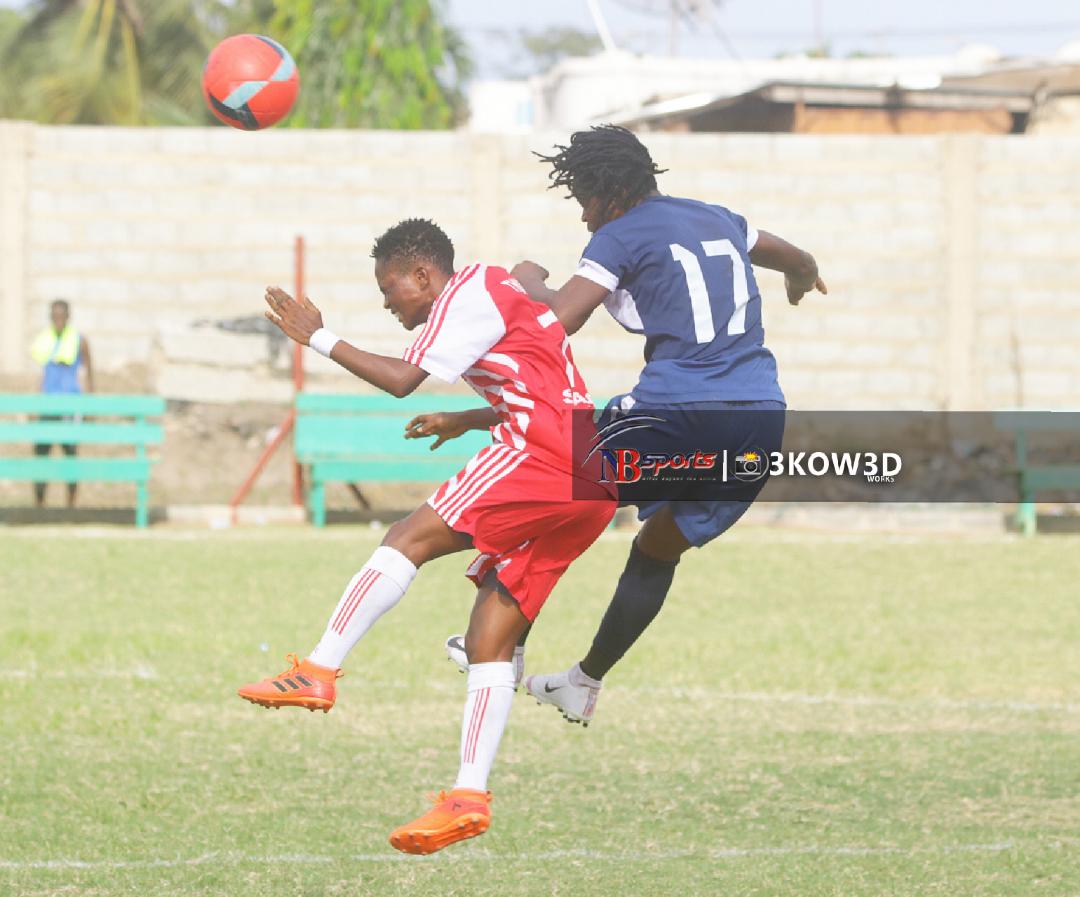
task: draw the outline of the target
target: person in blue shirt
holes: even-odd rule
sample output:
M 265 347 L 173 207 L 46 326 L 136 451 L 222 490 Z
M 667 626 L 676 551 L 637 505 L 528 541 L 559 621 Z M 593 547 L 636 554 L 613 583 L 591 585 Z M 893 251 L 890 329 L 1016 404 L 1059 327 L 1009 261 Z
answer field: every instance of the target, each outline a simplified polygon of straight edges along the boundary
M 710 436 L 744 448 L 778 449 L 782 438 L 784 398 L 779 385 L 775 358 L 764 345 L 761 298 L 753 273 L 753 265 L 783 272 L 788 301 L 795 305 L 810 291 L 828 292 L 812 256 L 777 236 L 755 229 L 745 218 L 721 206 L 661 194 L 655 176 L 662 173 L 636 135 L 620 127 L 607 125 L 573 133 L 569 144 L 540 159 L 551 165 L 551 187 L 565 187 L 582 208 L 582 220 L 592 235 L 574 275 L 557 291 L 546 286 L 547 271 L 533 262 L 521 262 L 512 272 L 533 297 L 552 307 L 568 334 L 575 333 L 602 304 L 625 329 L 645 336 L 645 365 L 632 392 L 614 399 L 608 411 L 663 417 L 669 445 L 708 443 Z M 668 489 L 669 497 L 637 502 L 643 522 L 612 600 L 586 657 L 563 673 L 527 677 L 526 688 L 539 702 L 555 704 L 569 721 L 587 723 L 593 716 L 602 678 L 645 630 L 662 607 L 682 554 L 719 536 L 742 516 L 765 480 L 739 484 L 729 497 L 700 497 L 703 491 Z
M 553 155 L 539 157 L 551 166 L 550 187 L 565 187 L 582 208 L 581 218 L 592 235 L 573 277 L 557 291 L 547 286 L 548 271 L 532 261 L 519 263 L 512 272 L 533 298 L 549 305 L 568 334 L 574 334 L 601 305 L 627 330 L 645 336 L 645 365 L 633 390 L 609 403 L 600 432 L 623 428 L 643 452 L 714 446 L 733 447 L 737 463 L 780 448 L 785 404 L 774 357 L 764 345 L 761 298 L 753 273 L 754 265 L 783 272 L 789 303 L 796 304 L 810 291 L 828 292 L 812 255 L 776 236 L 756 229 L 743 217 L 722 206 L 661 194 L 655 176 L 662 173 L 637 137 L 622 127 L 604 125 L 577 132 Z M 566 672 L 527 677 L 526 688 L 538 701 L 555 705 L 569 721 L 588 724 L 594 713 L 602 679 L 655 618 L 668 594 L 679 559 L 691 547 L 701 547 L 731 527 L 746 512 L 768 475 L 739 478 L 725 484 L 661 483 L 661 491 L 630 496 L 643 521 L 612 600 L 586 656 Z M 452 414 L 423 415 L 425 433 L 452 437 L 462 428 Z M 447 654 L 462 666 L 459 636 L 446 640 Z M 522 647 L 514 657 L 519 676 L 524 664 Z M 621 500 L 634 490 L 620 487 Z
M 83 391 L 79 376 L 80 367 L 85 371 L 86 391 L 93 392 L 94 381 L 88 340 L 70 324 L 70 306 L 66 300 L 57 299 L 50 305 L 50 325 L 38 333 L 31 345 L 31 356 L 42 368 L 41 392 L 48 394 L 78 394 Z M 46 483 L 33 483 L 36 507 L 44 507 Z M 38 444 L 33 447 L 35 456 L 47 456 L 53 447 L 49 444 Z M 76 501 L 77 483 L 68 483 L 68 506 L 73 507 Z M 66 456 L 75 456 L 76 445 L 65 444 L 60 447 Z M 45 415 L 41 420 L 59 420 L 59 417 Z

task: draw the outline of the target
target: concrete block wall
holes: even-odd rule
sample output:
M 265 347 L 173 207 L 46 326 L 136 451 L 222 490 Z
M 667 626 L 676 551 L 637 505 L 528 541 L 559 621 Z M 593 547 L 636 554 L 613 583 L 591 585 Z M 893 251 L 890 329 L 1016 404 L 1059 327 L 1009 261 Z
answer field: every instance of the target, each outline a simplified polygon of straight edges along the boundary
M 527 256 L 548 266 L 557 282 L 571 274 L 587 237 L 576 204 L 547 189 L 546 169 L 532 156 L 566 135 L 493 136 L 462 133 L 286 131 L 249 134 L 224 129 L 140 129 L 38 126 L 0 121 L 0 370 L 26 371 L 28 340 L 44 321 L 49 299 L 67 296 L 102 368 L 147 363 L 165 396 L 194 399 L 287 399 L 287 371 L 268 356 L 266 336 L 224 333 L 199 322 L 261 314 L 264 285 L 292 285 L 292 240 L 299 233 L 307 239 L 307 288 L 336 330 L 375 351 L 398 354 L 410 338 L 382 308 L 368 254 L 374 236 L 403 216 L 433 217 L 452 235 L 462 262 L 474 259 L 508 264 Z M 700 135 L 649 134 L 644 137 L 662 168 L 661 190 L 726 204 L 759 226 L 813 251 L 831 292 L 788 307 L 778 274 L 756 272 L 765 300 L 766 340 L 780 360 L 782 384 L 793 408 L 1076 408 L 1080 396 L 1080 270 L 1080 137 Z M 575 355 L 595 394 L 629 389 L 641 365 L 641 341 L 623 332 L 601 312 L 575 339 Z M 306 353 L 313 384 L 350 389 L 350 380 L 322 358 Z
M 984 390 L 981 400 L 991 407 L 1014 406 L 1041 408 L 1080 407 L 1080 205 L 1080 141 L 1075 137 L 1045 137 L 1028 143 L 1006 140 L 986 141 L 980 148 L 978 190 L 979 220 L 975 231 L 979 253 L 980 288 L 975 359 Z

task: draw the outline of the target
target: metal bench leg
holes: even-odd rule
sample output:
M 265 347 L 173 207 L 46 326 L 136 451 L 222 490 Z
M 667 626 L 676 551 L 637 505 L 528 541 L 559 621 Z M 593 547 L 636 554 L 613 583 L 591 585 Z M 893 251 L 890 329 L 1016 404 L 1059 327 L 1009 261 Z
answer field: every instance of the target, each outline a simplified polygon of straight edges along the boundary
M 147 527 L 148 523 L 148 484 L 144 481 L 137 483 L 137 499 L 135 520 L 137 528 L 143 529 Z
M 1029 484 L 1027 474 L 1027 445 L 1026 434 L 1025 430 L 1019 430 L 1016 435 L 1016 454 L 1019 471 L 1019 482 L 1020 504 L 1017 509 L 1016 520 L 1018 527 L 1025 537 L 1030 537 L 1036 534 L 1037 527 L 1037 516 L 1034 501 L 1035 495 Z
M 324 527 L 325 523 L 325 501 L 324 484 L 321 482 L 312 482 L 309 495 L 311 521 L 314 526 L 318 528 Z
M 1017 512 L 1017 519 L 1018 525 L 1023 535 L 1030 537 L 1035 535 L 1037 531 L 1037 512 L 1035 502 L 1030 501 L 1023 501 L 1019 506 Z

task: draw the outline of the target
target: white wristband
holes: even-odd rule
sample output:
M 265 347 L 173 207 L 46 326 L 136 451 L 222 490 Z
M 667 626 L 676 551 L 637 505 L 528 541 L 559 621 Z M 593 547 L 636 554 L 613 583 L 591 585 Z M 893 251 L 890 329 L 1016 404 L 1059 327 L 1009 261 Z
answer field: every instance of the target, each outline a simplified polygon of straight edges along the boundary
M 324 357 L 330 358 L 332 349 L 336 345 L 340 338 L 327 328 L 323 327 L 315 331 L 309 339 L 309 346 Z

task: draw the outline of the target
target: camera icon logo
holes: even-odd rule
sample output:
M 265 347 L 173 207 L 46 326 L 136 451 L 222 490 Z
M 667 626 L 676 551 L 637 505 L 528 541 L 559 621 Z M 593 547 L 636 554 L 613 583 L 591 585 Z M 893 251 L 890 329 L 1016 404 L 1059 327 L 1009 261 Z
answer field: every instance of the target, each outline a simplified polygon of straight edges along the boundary
M 749 449 L 737 455 L 734 460 L 733 473 L 736 479 L 746 482 L 755 482 L 763 478 L 767 473 L 768 467 L 765 453 L 758 449 Z

